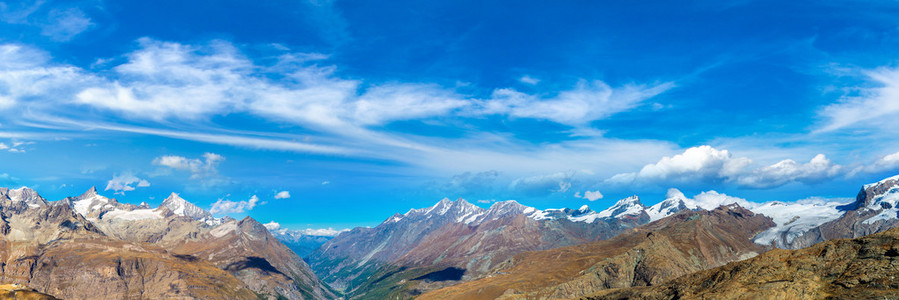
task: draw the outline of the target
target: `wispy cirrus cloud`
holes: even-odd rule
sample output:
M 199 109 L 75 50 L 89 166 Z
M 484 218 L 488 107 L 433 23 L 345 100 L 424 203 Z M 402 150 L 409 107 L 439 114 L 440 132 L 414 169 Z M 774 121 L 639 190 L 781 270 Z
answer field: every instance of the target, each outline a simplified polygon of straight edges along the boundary
M 894 120 L 899 119 L 899 68 L 884 68 L 866 71 L 862 72 L 874 86 L 862 88 L 859 95 L 844 97 L 836 103 L 825 106 L 818 114 L 826 120 L 816 132 L 827 132 L 855 126 L 871 126 L 888 130 L 895 125 Z
M 167 155 L 158 157 L 153 160 L 151 164 L 181 171 L 186 171 L 190 173 L 189 179 L 197 181 L 206 187 L 224 184 L 231 181 L 229 179 L 220 175 L 217 168 L 219 164 L 225 160 L 225 157 L 211 152 L 207 152 L 202 155 L 202 159 L 198 158 L 190 158 L 174 155 Z

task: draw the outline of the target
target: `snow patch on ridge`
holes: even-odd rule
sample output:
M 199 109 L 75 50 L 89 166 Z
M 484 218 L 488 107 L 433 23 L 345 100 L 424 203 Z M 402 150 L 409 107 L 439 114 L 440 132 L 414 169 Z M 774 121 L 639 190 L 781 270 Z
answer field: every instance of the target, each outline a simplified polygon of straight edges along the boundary
M 102 217 L 105 219 L 120 219 L 124 220 L 133 221 L 151 219 L 162 219 L 163 217 L 160 211 L 153 209 L 136 209 L 131 211 L 116 209 L 107 213 Z

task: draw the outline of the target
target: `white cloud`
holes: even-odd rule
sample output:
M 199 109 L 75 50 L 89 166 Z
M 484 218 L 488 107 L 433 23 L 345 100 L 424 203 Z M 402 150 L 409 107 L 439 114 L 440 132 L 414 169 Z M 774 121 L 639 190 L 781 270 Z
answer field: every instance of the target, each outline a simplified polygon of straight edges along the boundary
M 318 229 L 314 229 L 308 228 L 301 231 L 302 233 L 306 235 L 319 236 L 332 236 L 330 237 L 336 236 L 341 233 L 344 232 L 349 231 L 349 229 L 334 229 L 329 227 L 329 228 Z
M 777 187 L 795 181 L 806 183 L 818 183 L 837 176 L 843 167 L 833 163 L 822 154 L 818 154 L 807 163 L 801 164 L 789 159 L 767 166 L 757 169 L 748 174 L 743 175 L 736 181 L 741 185 L 756 188 L 768 188 Z
M 681 183 L 733 182 L 741 186 L 755 188 L 773 188 L 793 182 L 800 182 L 808 184 L 821 182 L 838 176 L 843 168 L 839 165 L 833 163 L 822 154 L 818 154 L 807 163 L 801 164 L 789 159 L 755 169 L 749 167 L 754 163 L 751 159 L 744 157 L 734 157 L 728 150 L 719 150 L 707 145 L 686 149 L 683 153 L 668 157 L 664 157 L 656 163 L 644 166 L 638 173 L 618 173 L 605 181 L 612 184 Z
M 745 208 L 750 209 L 756 207 L 758 204 L 746 200 L 742 198 L 730 196 L 712 190 L 710 191 L 706 191 L 694 196 L 693 200 L 702 208 L 707 210 L 711 210 L 723 205 L 726 205 L 736 203 Z
M 79 34 L 93 27 L 95 25 L 84 12 L 77 8 L 70 8 L 68 9 L 54 9 L 49 12 L 47 17 L 48 21 L 38 25 L 41 29 L 41 34 L 50 38 L 56 41 L 69 41 Z
M 509 187 L 512 191 L 532 196 L 545 196 L 554 193 L 566 193 L 572 186 L 571 182 L 576 172 L 559 172 L 557 173 L 521 178 L 514 180 Z
M 732 178 L 740 173 L 747 166 L 751 164 L 751 160 L 744 157 L 733 157 L 728 150 L 719 150 L 707 145 L 687 148 L 683 153 L 668 157 L 664 157 L 656 163 L 646 165 L 638 173 L 626 173 L 618 174 L 607 180 L 607 182 L 620 184 L 625 183 L 668 182 L 692 182 L 704 180 L 719 180 Z
M 280 224 L 274 221 L 270 221 L 269 223 L 262 224 L 270 231 L 273 231 L 278 230 L 281 228 Z
M 878 159 L 869 165 L 859 166 L 852 170 L 848 175 L 850 177 L 855 175 L 861 172 L 872 173 L 899 170 L 899 151 L 891 154 L 886 155 Z
M 594 201 L 600 199 L 604 197 L 600 192 L 601 191 L 585 191 L 583 197 L 576 193 L 576 197 L 586 199 L 590 201 Z
M 105 189 L 106 190 L 113 190 L 115 194 L 119 194 L 124 195 L 124 192 L 129 191 L 133 191 L 137 187 L 149 187 L 150 183 L 146 179 L 141 179 L 129 172 L 127 172 L 120 175 L 118 174 L 114 174 L 113 179 L 109 180 Z
M 240 50 L 228 42 L 214 41 L 204 45 L 189 45 L 141 38 L 139 49 L 125 55 L 127 61 L 112 68 L 112 75 L 94 76 L 77 67 L 61 66 L 51 70 L 55 72 L 66 70 L 78 78 L 70 78 L 90 84 L 66 85 L 65 98 L 55 93 L 51 99 L 73 99 L 76 103 L 116 112 L 135 118 L 160 121 L 173 119 L 194 120 L 237 112 L 246 112 L 278 121 L 299 124 L 338 133 L 348 128 L 380 125 L 394 121 L 426 118 L 457 113 L 464 116 L 505 115 L 516 118 L 537 118 L 580 127 L 586 123 L 637 107 L 645 100 L 674 87 L 672 83 L 652 85 L 630 85 L 614 88 L 601 81 L 580 81 L 570 90 L 561 91 L 549 98 L 522 93 L 511 89 L 496 89 L 490 99 L 485 100 L 459 95 L 454 90 L 427 83 L 393 83 L 374 85 L 361 90 L 362 82 L 336 77 L 336 67 L 306 64 L 307 60 L 322 59 L 320 55 L 283 55 L 274 65 L 259 65 L 242 54 Z M 31 64 L 29 71 L 39 72 L 47 59 Z M 24 82 L 36 82 L 35 78 L 25 78 Z
M 366 125 L 382 124 L 388 121 L 410 119 L 418 119 L 433 116 L 444 115 L 453 110 L 469 105 L 469 102 L 451 92 L 434 85 L 392 84 L 369 88 L 354 104 L 353 119 L 358 123 Z
M 614 114 L 635 108 L 643 101 L 674 87 L 674 83 L 664 83 L 652 86 L 640 85 L 627 85 L 623 87 L 613 88 L 601 81 L 591 81 L 581 80 L 573 89 L 560 92 L 555 97 L 545 98 L 523 93 L 512 89 L 498 89 L 494 91 L 491 99 L 482 102 L 483 109 L 479 113 L 494 114 L 506 114 L 512 117 L 544 119 L 563 124 L 578 126 L 584 125 L 592 121 L 606 118 Z
M 287 191 L 280 191 L 273 197 L 276 199 L 286 199 L 291 197 L 290 193 Z
M 233 201 L 222 198 L 218 199 L 215 203 L 213 203 L 209 213 L 215 214 L 219 214 L 242 213 L 251 210 L 256 206 L 259 201 L 258 197 L 256 195 L 252 195 L 249 200 L 243 201 Z
M 219 175 L 217 168 L 220 163 L 226 159 L 222 156 L 214 153 L 203 153 L 203 159 L 196 158 L 191 159 L 180 156 L 171 155 L 161 156 L 154 159 L 152 163 L 155 165 L 162 166 L 181 171 L 186 171 L 191 174 L 190 179 L 200 181 L 209 186 L 223 184 L 228 180 Z
M 537 78 L 532 77 L 528 75 L 525 75 L 520 78 L 519 79 L 520 82 L 531 85 L 535 85 L 541 81 Z
M 824 107 L 819 114 L 828 121 L 817 131 L 821 132 L 831 131 L 853 126 L 872 126 L 876 128 L 891 129 L 896 126 L 894 120 L 899 119 L 899 68 L 882 68 L 864 73 L 877 87 L 863 88 L 858 96 L 844 97 L 839 102 Z
M 482 99 L 459 94 L 455 89 L 424 83 L 365 84 L 361 81 L 339 77 L 336 67 L 316 61 L 324 56 L 285 54 L 271 64 L 263 64 L 248 58 L 234 45 L 221 41 L 192 45 L 141 39 L 136 50 L 89 70 L 53 62 L 45 52 L 18 45 L 0 45 L 0 85 L 11 87 L 0 93 L 9 109 L 27 111 L 22 120 L 45 128 L 61 130 L 109 130 L 252 148 L 333 154 L 394 160 L 450 173 L 498 168 L 518 170 L 518 174 L 554 171 L 569 168 L 583 168 L 584 163 L 616 170 L 623 166 L 631 167 L 638 159 L 634 152 L 657 154 L 672 149 L 671 143 L 659 141 L 633 141 L 606 139 L 598 135 L 578 140 L 544 145 L 527 144 L 501 133 L 468 133 L 464 137 L 446 138 L 386 133 L 381 125 L 394 121 L 432 118 L 440 116 L 538 118 L 578 127 L 639 106 L 647 99 L 673 87 L 672 83 L 612 87 L 600 81 L 582 81 L 566 91 L 542 91 L 533 95 L 506 89 L 496 89 L 493 97 Z M 208 118 L 233 114 L 246 114 L 272 121 L 302 126 L 305 136 L 266 132 L 227 131 L 207 126 Z M 114 124 L 123 116 L 131 125 Z

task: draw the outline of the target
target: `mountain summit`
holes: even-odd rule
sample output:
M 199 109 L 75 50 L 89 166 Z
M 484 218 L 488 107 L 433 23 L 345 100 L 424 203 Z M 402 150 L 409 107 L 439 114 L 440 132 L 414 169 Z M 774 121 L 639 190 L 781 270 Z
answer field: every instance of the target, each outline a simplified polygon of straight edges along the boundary
M 176 193 L 173 192 L 164 200 L 160 206 L 160 208 L 166 208 L 170 210 L 175 214 L 181 216 L 185 216 L 195 220 L 212 219 L 212 215 L 207 211 L 189 202 L 182 198 Z

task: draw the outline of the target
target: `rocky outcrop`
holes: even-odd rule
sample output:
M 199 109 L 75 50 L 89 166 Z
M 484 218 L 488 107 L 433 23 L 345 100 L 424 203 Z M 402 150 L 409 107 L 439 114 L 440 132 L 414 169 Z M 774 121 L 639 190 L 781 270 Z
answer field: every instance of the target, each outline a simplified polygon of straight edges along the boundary
M 19 284 L 0 284 L 0 299 L 9 299 L 32 300 L 56 300 L 58 299 L 50 295 L 45 294 Z
M 426 293 L 418 299 L 493 299 L 498 297 L 540 299 L 572 298 L 605 289 L 657 284 L 684 274 L 714 267 L 730 262 L 751 257 L 768 249 L 750 241 L 752 236 L 774 225 L 770 218 L 757 214 L 736 205 L 721 207 L 712 211 L 683 211 L 675 215 L 628 231 L 608 240 L 549 250 L 520 253 L 497 267 L 494 272 L 477 280 Z
M 657 286 L 604 291 L 584 298 L 587 299 L 894 299 L 899 297 L 899 255 L 899 228 L 860 238 L 832 240 L 799 250 L 773 250 L 751 259 L 687 275 Z

